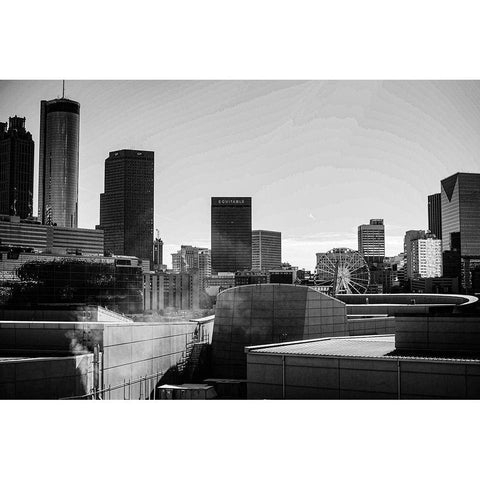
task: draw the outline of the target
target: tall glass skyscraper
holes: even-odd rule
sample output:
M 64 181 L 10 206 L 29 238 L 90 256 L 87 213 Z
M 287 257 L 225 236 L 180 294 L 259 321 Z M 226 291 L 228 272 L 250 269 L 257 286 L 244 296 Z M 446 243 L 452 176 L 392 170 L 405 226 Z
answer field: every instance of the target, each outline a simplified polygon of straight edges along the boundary
M 213 272 L 235 272 L 241 270 L 250 270 L 252 267 L 252 246 L 251 197 L 211 197 L 211 267 Z
M 449 250 L 453 249 L 452 241 L 459 244 L 461 256 L 480 256 L 480 174 L 476 173 L 457 173 L 441 181 L 441 207 L 443 251 Z
M 441 181 L 442 242 L 445 269 L 451 276 L 460 276 L 462 290 L 468 293 L 480 292 L 480 173 L 457 173 Z
M 9 117 L 8 131 L 6 123 L 0 122 L 0 214 L 19 216 L 21 218 L 26 218 L 32 215 L 34 168 L 34 142 L 31 135 L 25 128 L 25 117 Z
M 105 181 L 104 192 L 100 196 L 100 229 L 104 230 L 105 249 L 116 255 L 128 255 L 152 261 L 153 255 L 153 227 L 154 205 L 154 151 L 125 150 L 111 152 L 105 162 Z
M 428 228 L 431 233 L 435 235 L 437 239 L 442 239 L 442 230 L 441 207 L 441 193 L 437 193 L 428 196 Z
M 76 228 L 78 224 L 78 188 L 79 166 L 79 142 L 80 104 L 72 100 L 63 98 L 47 101 L 41 101 L 40 124 L 40 151 L 39 174 L 39 220 L 44 224 L 51 224 L 66 227 Z

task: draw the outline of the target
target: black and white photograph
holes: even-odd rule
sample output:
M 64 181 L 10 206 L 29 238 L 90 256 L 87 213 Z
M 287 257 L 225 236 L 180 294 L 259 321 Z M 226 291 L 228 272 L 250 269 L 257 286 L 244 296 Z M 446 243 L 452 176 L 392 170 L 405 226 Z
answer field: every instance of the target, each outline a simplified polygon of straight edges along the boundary
M 89 473 L 117 479 L 155 475 L 214 478 L 301 478 L 322 473 L 313 464 L 331 459 L 325 478 L 384 478 L 385 469 L 400 463 L 394 477 L 462 478 L 476 475 L 469 466 L 425 461 L 432 455 L 445 455 L 440 439 L 464 438 L 463 426 L 477 430 L 480 393 L 480 70 L 473 54 L 478 41 L 473 14 L 459 14 L 456 30 L 447 28 L 455 14 L 444 5 L 414 8 L 411 1 L 389 14 L 378 1 L 327 7 L 303 1 L 233 8 L 217 2 L 165 6 L 142 0 L 136 5 L 79 6 L 62 12 L 63 3 L 25 4 L 28 20 L 21 20 L 19 7 L 10 7 L 3 19 L 18 18 L 2 35 L 8 58 L 0 70 L 0 423 L 11 446 L 28 439 L 25 451 L 44 442 L 33 458 L 42 465 L 58 440 L 65 467 L 41 470 L 41 474 L 88 474 L 69 466 L 68 442 L 88 443 L 95 460 Z M 374 450 L 382 463 L 375 469 L 366 462 Z M 130 462 L 119 450 L 135 442 Z M 436 18 L 431 37 L 423 19 Z M 106 458 L 125 463 L 103 469 Z M 409 438 L 409 454 L 397 449 Z M 457 445 L 454 454 L 475 455 Z M 23 435 L 17 430 L 15 418 L 22 419 Z M 424 454 L 421 438 L 431 447 Z M 95 451 L 107 444 L 103 457 Z

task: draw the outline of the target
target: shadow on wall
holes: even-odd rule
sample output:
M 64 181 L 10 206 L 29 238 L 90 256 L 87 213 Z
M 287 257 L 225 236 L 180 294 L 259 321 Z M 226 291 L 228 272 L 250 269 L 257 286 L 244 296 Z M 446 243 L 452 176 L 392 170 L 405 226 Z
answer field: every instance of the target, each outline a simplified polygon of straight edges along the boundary
M 275 284 L 261 284 L 240 286 L 226 290 L 218 295 L 212 343 L 213 376 L 221 378 L 246 379 L 246 355 L 243 349 L 247 346 L 325 337 L 347 335 L 346 308 L 344 303 L 306 286 Z

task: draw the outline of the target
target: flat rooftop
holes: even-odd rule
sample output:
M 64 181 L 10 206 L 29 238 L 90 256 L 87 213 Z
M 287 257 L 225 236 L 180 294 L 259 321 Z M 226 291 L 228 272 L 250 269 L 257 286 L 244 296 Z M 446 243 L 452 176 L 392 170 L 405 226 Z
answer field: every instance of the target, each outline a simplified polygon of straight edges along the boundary
M 259 354 L 297 356 L 317 356 L 339 358 L 343 357 L 354 358 L 366 358 L 390 360 L 423 360 L 428 361 L 480 363 L 480 355 L 450 352 L 431 352 L 425 351 L 407 352 L 397 351 L 395 347 L 395 335 L 371 335 L 369 336 L 335 337 L 267 345 L 245 347 L 245 353 L 250 354 Z

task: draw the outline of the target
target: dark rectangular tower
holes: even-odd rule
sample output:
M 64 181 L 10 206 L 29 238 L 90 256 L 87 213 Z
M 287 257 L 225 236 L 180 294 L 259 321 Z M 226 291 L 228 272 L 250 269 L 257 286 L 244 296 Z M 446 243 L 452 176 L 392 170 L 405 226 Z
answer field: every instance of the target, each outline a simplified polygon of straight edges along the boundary
M 252 236 L 251 197 L 211 197 L 211 267 L 214 272 L 235 272 L 241 270 L 250 270 L 252 266 Z
M 428 228 L 431 233 L 435 235 L 437 239 L 442 239 L 442 228 L 441 205 L 441 193 L 437 193 L 428 196 Z
M 25 118 L 15 116 L 9 118 L 8 131 L 6 123 L 0 122 L 0 214 L 19 216 L 21 218 L 26 218 L 32 216 L 34 161 L 34 142 L 31 135 L 25 128 Z
M 117 255 L 130 255 L 152 261 L 153 251 L 154 180 L 154 152 L 150 151 L 130 150 L 111 151 L 105 162 L 105 183 L 104 192 L 100 196 L 100 228 L 104 230 L 105 244 L 105 250 Z
M 78 195 L 80 104 L 72 100 L 62 98 L 48 101 L 41 101 L 40 124 L 39 187 L 39 220 L 44 224 L 54 225 L 65 227 L 76 228 L 78 224 Z

